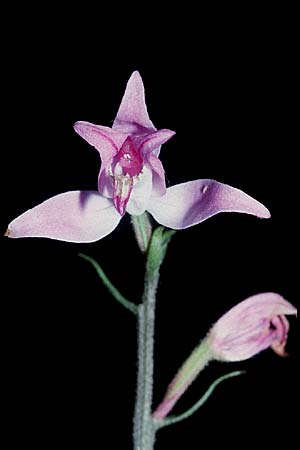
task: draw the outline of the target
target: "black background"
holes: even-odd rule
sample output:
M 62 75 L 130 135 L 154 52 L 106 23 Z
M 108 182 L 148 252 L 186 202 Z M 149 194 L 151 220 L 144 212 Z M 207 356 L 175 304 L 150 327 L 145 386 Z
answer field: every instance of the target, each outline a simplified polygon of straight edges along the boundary
M 8 223 L 27 209 L 60 192 L 79 189 L 96 189 L 99 160 L 98 153 L 72 130 L 73 122 L 83 120 L 109 126 L 114 119 L 128 79 L 133 70 L 139 70 L 144 81 L 149 115 L 157 128 L 170 128 L 178 134 L 163 146 L 161 154 L 169 185 L 197 178 L 213 178 L 241 189 L 265 204 L 273 215 L 269 221 L 240 214 L 219 215 L 174 237 L 161 272 L 157 312 L 154 402 L 158 403 L 176 370 L 213 323 L 228 309 L 248 296 L 265 291 L 276 291 L 296 305 L 297 298 L 294 263 L 295 252 L 296 171 L 294 133 L 295 52 L 292 12 L 277 10 L 203 11 L 186 15 L 182 10 L 175 21 L 172 11 L 132 11 L 137 17 L 128 18 L 117 11 L 96 13 L 92 8 L 78 11 L 75 17 L 57 10 L 7 12 L 6 18 L 10 26 L 3 39 L 2 95 L 3 99 L 1 232 L 5 232 Z M 79 245 L 43 239 L 14 240 L 1 238 L 2 278 L 2 387 L 5 429 L 12 446 L 17 443 L 28 444 L 33 448 L 56 445 L 109 448 L 131 448 L 131 428 L 134 403 L 136 351 L 135 319 L 109 296 L 91 267 L 77 256 L 79 251 L 95 257 L 127 296 L 138 302 L 143 288 L 143 259 L 135 243 L 129 220 L 126 216 L 113 234 L 95 244 Z M 278 445 L 281 440 L 287 446 L 293 442 L 293 434 L 296 387 L 296 322 L 293 318 L 288 347 L 290 357 L 282 360 L 269 350 L 246 362 L 234 364 L 212 364 L 193 385 L 173 411 L 179 413 L 193 404 L 216 377 L 235 369 L 247 369 L 247 374 L 218 388 L 209 402 L 193 418 L 158 433 L 157 449 L 176 448 L 199 449 L 208 439 L 210 445 Z

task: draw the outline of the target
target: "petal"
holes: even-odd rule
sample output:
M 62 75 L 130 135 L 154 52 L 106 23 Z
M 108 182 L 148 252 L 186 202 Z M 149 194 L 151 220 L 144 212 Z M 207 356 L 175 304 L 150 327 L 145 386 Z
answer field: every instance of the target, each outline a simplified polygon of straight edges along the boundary
M 176 229 L 183 229 L 199 223 L 220 212 L 238 212 L 250 214 L 263 218 L 269 218 L 271 213 L 260 203 L 242 191 L 240 190 L 213 180 L 204 180 L 192 181 L 174 186 L 167 189 L 167 193 L 164 196 L 156 198 L 152 197 L 148 206 L 148 210 L 159 223 L 165 226 Z
M 161 145 L 168 141 L 170 138 L 176 134 L 174 131 L 166 129 L 161 129 L 143 137 L 137 145 L 138 149 L 143 157 L 146 157 L 149 153 L 154 152 L 155 155 L 157 155 L 159 151 Z
M 273 341 L 273 334 L 267 330 L 264 330 L 264 332 L 259 333 L 251 338 L 246 339 L 242 342 L 233 342 L 231 346 L 229 344 L 228 346 L 222 345 L 218 346 L 216 341 L 214 346 L 216 353 L 215 355 L 216 359 L 233 362 L 242 361 L 246 360 L 265 350 L 271 346 Z
M 134 71 L 129 80 L 117 114 L 113 124 L 113 129 L 127 134 L 144 134 L 152 130 L 156 130 L 149 117 L 145 101 L 145 96 L 143 82 L 139 72 Z
M 71 242 L 92 242 L 100 239 L 112 232 L 119 222 L 121 217 L 117 212 L 111 200 L 101 196 L 98 192 L 92 191 L 71 191 L 53 197 L 26 212 L 12 221 L 9 225 L 7 235 L 12 238 L 29 237 L 43 237 Z
M 213 326 L 210 332 L 209 338 L 214 352 L 217 359 L 229 361 L 241 361 L 249 358 L 269 347 L 282 356 L 283 356 L 288 333 L 289 325 L 285 315 L 296 314 L 297 311 L 295 307 L 278 294 L 270 292 L 255 295 L 248 298 L 232 308 L 217 321 Z
M 125 214 L 127 205 L 131 195 L 134 181 L 132 177 L 126 176 L 115 176 L 114 183 L 114 190 L 113 201 L 116 209 L 122 217 Z
M 142 174 L 138 177 L 138 181 L 136 181 L 132 190 L 127 206 L 127 212 L 133 215 L 139 215 L 143 213 L 147 208 L 151 194 L 152 190 L 152 172 L 150 168 L 146 166 L 144 166 Z
M 289 327 L 289 323 L 285 316 L 284 315 L 280 315 L 274 317 L 271 322 L 273 327 L 275 328 L 275 335 L 274 340 L 271 346 L 272 349 L 280 356 L 287 356 L 287 353 L 285 352 L 285 348 L 288 336 Z
M 98 177 L 98 191 L 104 196 L 111 198 L 113 195 L 113 187 L 110 174 L 109 173 L 110 165 L 113 158 L 118 152 L 126 138 L 126 135 L 113 130 L 111 128 L 80 121 L 82 122 L 76 122 L 74 126 L 75 131 L 91 145 L 95 147 L 99 151 L 101 159 L 101 165 Z
M 98 190 L 100 194 L 106 197 L 111 198 L 113 197 L 114 186 L 112 173 L 111 172 L 111 168 L 109 163 L 108 165 L 103 167 L 103 165 L 101 165 L 98 177 Z
M 160 160 L 152 153 L 148 156 L 148 162 L 152 170 L 152 195 L 155 196 L 161 196 L 165 195 L 167 191 L 165 181 L 165 174 L 163 166 Z
M 297 311 L 295 307 L 280 295 L 272 292 L 265 293 L 262 293 L 252 296 L 241 302 L 228 311 L 225 315 L 224 314 L 215 325 L 218 329 L 218 333 L 222 336 L 228 334 L 228 330 L 232 330 L 234 328 L 239 328 L 243 322 L 247 319 L 249 320 L 249 325 L 255 326 L 255 323 L 263 318 L 271 318 L 280 315 L 296 315 Z
M 106 165 L 117 153 L 122 144 L 126 138 L 126 135 L 113 130 L 111 128 L 92 124 L 92 123 L 80 121 L 74 124 L 74 128 L 77 133 L 91 145 L 95 147 L 99 151 L 101 159 L 103 165 Z

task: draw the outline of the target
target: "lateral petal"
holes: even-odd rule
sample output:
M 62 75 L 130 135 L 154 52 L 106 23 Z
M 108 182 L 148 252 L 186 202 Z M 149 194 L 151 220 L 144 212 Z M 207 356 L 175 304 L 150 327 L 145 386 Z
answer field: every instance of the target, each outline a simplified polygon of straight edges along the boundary
M 91 145 L 95 147 L 100 154 L 101 160 L 103 165 L 107 164 L 118 152 L 122 144 L 126 140 L 126 135 L 113 130 L 111 128 L 82 121 L 79 121 L 74 124 L 74 128 L 77 133 Z
M 6 235 L 13 238 L 28 237 L 43 237 L 71 242 L 93 242 L 102 238 L 112 232 L 119 222 L 121 217 L 116 210 L 111 200 L 101 196 L 97 191 L 70 191 L 53 197 L 27 211 L 12 221 L 9 226 Z
M 205 180 L 199 180 L 191 181 L 168 188 L 166 194 L 160 197 L 151 197 L 147 210 L 150 212 L 157 222 L 165 226 L 175 229 L 184 229 L 199 223 L 220 212 L 237 212 L 249 214 L 257 216 L 261 218 L 269 218 L 270 214 L 266 207 L 242 191 L 228 185 L 220 183 L 214 180 Z

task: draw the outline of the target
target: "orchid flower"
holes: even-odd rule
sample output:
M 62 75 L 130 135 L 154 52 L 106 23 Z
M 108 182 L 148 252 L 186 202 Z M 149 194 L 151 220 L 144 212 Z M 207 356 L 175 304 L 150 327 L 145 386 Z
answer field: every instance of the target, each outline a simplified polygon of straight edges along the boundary
M 280 356 L 286 356 L 285 349 L 288 336 L 289 323 L 285 315 L 297 315 L 297 309 L 280 295 L 275 293 L 261 293 L 248 298 L 232 308 L 215 323 L 205 339 L 195 349 L 179 370 L 168 388 L 163 400 L 152 414 L 155 420 L 160 421 L 166 417 L 180 398 L 198 375 L 211 360 L 216 360 L 232 362 L 245 360 L 270 347 Z
M 248 298 L 237 305 L 230 310 L 218 320 L 211 330 L 208 337 L 210 347 L 215 359 L 226 361 L 241 361 L 250 358 L 265 349 L 270 348 L 280 356 L 286 356 L 285 349 L 288 335 L 289 323 L 284 315 L 296 315 L 297 311 L 295 307 L 278 294 L 274 293 L 261 293 Z
M 73 191 L 62 193 L 47 200 L 22 214 L 10 223 L 6 235 L 13 238 L 24 237 L 44 237 L 73 242 L 91 242 L 99 240 L 114 230 L 126 211 L 135 217 L 148 211 L 159 224 L 175 229 L 183 229 L 199 223 L 220 212 L 241 212 L 264 218 L 270 217 L 269 211 L 260 203 L 240 190 L 213 180 L 196 180 L 166 188 L 164 170 L 159 157 L 160 147 L 176 133 L 167 129 L 157 130 L 149 118 L 145 102 L 143 82 L 138 72 L 134 72 L 129 80 L 116 117 L 111 128 L 84 122 L 76 122 L 74 128 L 77 133 L 98 150 L 101 160 L 97 191 Z

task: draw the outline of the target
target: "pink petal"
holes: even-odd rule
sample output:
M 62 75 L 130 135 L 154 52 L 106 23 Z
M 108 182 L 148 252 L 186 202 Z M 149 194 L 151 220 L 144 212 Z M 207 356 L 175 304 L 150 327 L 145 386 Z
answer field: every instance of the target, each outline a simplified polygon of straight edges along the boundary
M 134 71 L 129 80 L 120 106 L 116 117 L 113 124 L 113 129 L 127 134 L 144 134 L 149 132 L 149 130 L 156 130 L 149 117 L 145 101 L 145 96 L 143 82 L 139 72 Z
M 276 353 L 280 356 L 287 356 L 285 349 L 286 344 L 288 336 L 289 327 L 289 323 L 285 316 L 284 315 L 281 315 L 273 317 L 272 321 L 272 325 L 275 329 L 275 337 L 271 346 L 271 347 L 275 353 Z
M 138 177 L 138 181 L 135 181 L 127 206 L 127 212 L 132 215 L 139 215 L 143 213 L 146 209 L 151 195 L 152 189 L 152 173 L 151 169 L 146 166 L 144 166 L 142 174 Z
M 138 149 L 143 157 L 147 157 L 146 156 L 153 151 L 156 156 L 159 151 L 161 145 L 168 141 L 170 138 L 176 134 L 174 131 L 166 129 L 162 129 L 157 131 L 156 131 L 142 138 L 138 144 Z
M 98 189 L 99 193 L 105 197 L 111 198 L 113 197 L 114 187 L 114 183 L 111 171 L 111 165 L 109 164 L 106 166 L 101 165 L 98 177 Z
M 289 325 L 285 315 L 296 315 L 297 311 L 295 307 L 278 294 L 274 293 L 262 293 L 250 297 L 232 308 L 217 321 L 211 329 L 209 337 L 213 351 L 218 359 L 229 361 L 241 361 L 249 358 L 269 347 L 273 348 L 278 354 L 283 355 L 288 333 Z
M 99 151 L 101 159 L 103 165 L 105 165 L 116 155 L 125 139 L 126 139 L 126 135 L 113 130 L 111 128 L 90 123 L 89 122 L 79 121 L 74 124 L 74 128 L 77 133 L 91 145 L 95 147 Z
M 183 229 L 199 223 L 220 212 L 238 212 L 250 214 L 263 218 L 269 218 L 271 213 L 260 203 L 242 191 L 225 184 L 212 180 L 204 180 L 192 181 L 174 186 L 167 189 L 167 193 L 161 197 L 152 197 L 150 201 L 147 209 L 160 224 L 175 229 Z
M 99 151 L 101 159 L 101 165 L 98 178 L 98 188 L 100 193 L 105 196 L 111 198 L 113 195 L 113 186 L 109 172 L 112 159 L 117 154 L 123 143 L 126 139 L 126 135 L 113 130 L 110 128 L 81 121 L 75 123 L 74 127 L 75 131 L 91 145 L 95 147 Z
M 233 328 L 233 326 L 239 327 L 241 321 L 249 320 L 249 326 L 255 326 L 255 322 L 260 320 L 262 317 L 267 318 L 279 315 L 295 315 L 297 312 L 296 308 L 279 294 L 271 292 L 262 293 L 252 296 L 241 302 L 235 306 L 219 319 L 216 325 L 220 322 L 222 326 L 219 329 L 220 336 L 227 335 L 229 330 Z
M 29 237 L 44 237 L 71 242 L 92 242 L 100 239 L 112 232 L 119 222 L 121 217 L 117 212 L 111 200 L 102 197 L 98 192 L 92 191 L 71 191 L 56 196 L 49 199 L 35 207 L 27 211 L 12 221 L 9 225 L 7 235 L 12 238 Z
M 152 183 L 153 187 L 152 194 L 154 197 L 157 196 L 161 196 L 165 195 L 167 191 L 165 181 L 165 174 L 163 166 L 160 160 L 152 153 L 150 153 L 147 159 L 150 166 L 152 170 Z

